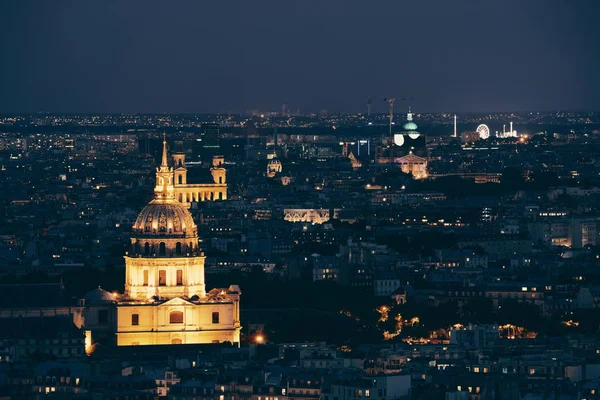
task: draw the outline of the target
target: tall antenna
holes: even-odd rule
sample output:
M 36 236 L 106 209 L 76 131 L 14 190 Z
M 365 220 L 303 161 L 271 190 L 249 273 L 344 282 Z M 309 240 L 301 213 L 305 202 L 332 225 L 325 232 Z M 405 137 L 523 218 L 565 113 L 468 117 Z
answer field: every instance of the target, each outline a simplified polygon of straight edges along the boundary
M 389 106 L 389 137 L 392 138 L 392 131 L 393 115 L 393 111 L 394 103 L 395 103 L 397 99 L 395 98 L 385 98 L 384 101 L 388 102 Z
M 454 126 L 453 137 L 457 137 L 457 116 L 455 113 L 454 118 Z
M 370 117 L 371 113 L 371 106 L 372 100 L 371 102 L 371 97 L 368 97 L 367 104 L 367 116 Z

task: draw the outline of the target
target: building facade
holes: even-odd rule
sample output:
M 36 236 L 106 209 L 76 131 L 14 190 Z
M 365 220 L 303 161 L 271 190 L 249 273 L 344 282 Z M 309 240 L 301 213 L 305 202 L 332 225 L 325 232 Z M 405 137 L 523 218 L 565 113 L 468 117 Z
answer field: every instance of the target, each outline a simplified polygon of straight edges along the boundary
M 427 161 L 425 158 L 419 157 L 411 153 L 398 159 L 394 160 L 399 164 L 402 171 L 407 174 L 411 174 L 416 179 L 423 179 L 427 177 Z
M 176 199 L 177 190 L 173 182 L 178 179 L 178 158 L 174 157 L 176 169 L 168 166 L 166 144 L 164 140 L 161 166 L 156 171 L 155 198 L 142 210 L 133 226 L 130 251 L 125 255 L 126 273 L 125 292 L 117 304 L 117 346 L 140 345 L 220 343 L 225 342 L 239 343 L 240 327 L 239 311 L 240 289 L 235 284 L 226 289 L 216 289 L 206 292 L 204 280 L 204 254 L 199 250 L 197 228 L 187 207 Z
M 224 167 L 224 157 L 220 155 L 213 156 L 210 171 L 213 179 L 213 183 L 203 183 L 191 184 L 187 182 L 187 168 L 185 162 L 185 153 L 172 153 L 174 167 L 170 170 L 175 199 L 188 207 L 193 202 L 227 200 L 227 194 L 226 171 Z

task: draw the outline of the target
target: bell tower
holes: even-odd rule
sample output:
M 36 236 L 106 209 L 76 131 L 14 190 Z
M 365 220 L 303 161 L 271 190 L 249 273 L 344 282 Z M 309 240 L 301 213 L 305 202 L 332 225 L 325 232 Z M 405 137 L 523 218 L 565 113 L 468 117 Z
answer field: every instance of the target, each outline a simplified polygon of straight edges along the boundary
M 175 172 L 174 174 L 175 178 L 175 183 L 174 181 L 175 186 L 183 185 L 187 185 L 187 169 L 185 163 L 185 153 L 173 153 L 172 156 L 174 164 Z
M 224 163 L 224 157 L 221 155 L 213 156 L 212 162 L 211 173 L 215 184 L 226 184 L 226 169 L 223 167 Z

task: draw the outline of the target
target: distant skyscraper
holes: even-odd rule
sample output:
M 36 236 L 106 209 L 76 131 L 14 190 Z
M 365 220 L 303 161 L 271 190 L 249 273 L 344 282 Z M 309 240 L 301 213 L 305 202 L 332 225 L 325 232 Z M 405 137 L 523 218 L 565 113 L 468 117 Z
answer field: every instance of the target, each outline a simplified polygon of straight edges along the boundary
M 371 102 L 371 97 L 368 97 L 367 106 L 367 116 L 371 117 L 370 116 L 371 114 L 371 106 L 372 100 Z
M 365 156 L 370 156 L 370 140 L 361 139 L 356 142 L 357 151 L 357 155 L 360 156 L 367 157 Z
M 201 137 L 203 144 L 203 148 L 211 148 L 218 149 L 220 146 L 220 128 L 219 124 L 215 123 L 203 123 L 201 127 L 202 129 L 201 133 Z

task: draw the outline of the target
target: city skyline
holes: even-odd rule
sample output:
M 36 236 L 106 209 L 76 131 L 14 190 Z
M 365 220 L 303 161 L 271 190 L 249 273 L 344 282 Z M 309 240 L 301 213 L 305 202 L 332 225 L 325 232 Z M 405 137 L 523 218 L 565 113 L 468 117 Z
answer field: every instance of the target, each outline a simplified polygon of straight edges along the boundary
M 368 97 L 372 99 L 372 113 L 386 112 L 385 97 L 414 97 L 411 106 L 424 112 L 488 112 L 544 110 L 599 110 L 600 101 L 594 94 L 600 87 L 600 78 L 594 73 L 600 54 L 592 39 L 599 30 L 592 22 L 598 6 L 588 1 L 566 4 L 559 2 L 451 3 L 436 1 L 426 4 L 400 4 L 387 2 L 375 8 L 356 1 L 319 4 L 267 2 L 210 5 L 184 2 L 166 7 L 156 3 L 108 3 L 100 7 L 87 3 L 56 2 L 51 5 L 35 2 L 4 3 L 1 7 L 1 48 L 6 55 L 1 74 L 0 113 L 31 112 L 241 113 L 251 110 L 279 111 L 287 98 L 288 110 L 306 112 L 366 112 Z
M 0 2 L 0 308 L 0 399 L 213 400 L 600 400 L 600 96 L 598 6 L 590 0 L 453 0 L 363 2 L 358 0 L 222 2 L 136 0 L 99 2 L 22 0 Z

